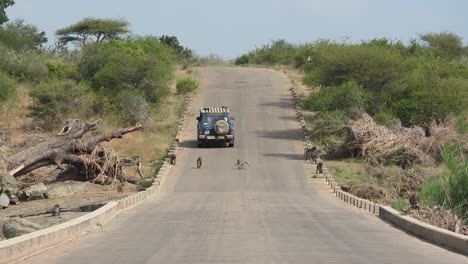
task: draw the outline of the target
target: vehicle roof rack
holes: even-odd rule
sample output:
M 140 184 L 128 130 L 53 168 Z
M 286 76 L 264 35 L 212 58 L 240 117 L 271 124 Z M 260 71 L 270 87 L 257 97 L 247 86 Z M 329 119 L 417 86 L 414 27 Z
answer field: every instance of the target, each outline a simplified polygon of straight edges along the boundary
M 230 111 L 228 107 L 224 106 L 220 107 L 203 107 L 200 109 L 200 113 L 229 113 Z

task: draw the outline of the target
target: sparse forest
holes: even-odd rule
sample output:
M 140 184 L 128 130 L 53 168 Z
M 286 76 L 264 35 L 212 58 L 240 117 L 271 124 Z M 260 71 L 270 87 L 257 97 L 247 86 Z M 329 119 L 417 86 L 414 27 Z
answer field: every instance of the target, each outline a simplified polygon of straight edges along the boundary
M 371 194 L 376 189 L 375 195 L 368 198 L 392 205 L 397 209 L 404 210 L 410 206 L 407 198 L 416 194 L 420 203 L 433 209 L 436 205 L 447 209 L 468 221 L 468 139 L 468 49 L 460 36 L 450 32 L 420 34 L 408 43 L 386 39 L 375 39 L 358 43 L 339 42 L 331 40 L 321 40 L 299 45 L 289 43 L 285 40 L 276 40 L 239 57 L 234 62 L 238 65 L 264 65 L 270 67 L 289 67 L 303 76 L 302 83 L 308 87 L 308 91 L 302 94 L 302 107 L 309 111 L 306 117 L 313 141 L 325 150 L 329 166 L 344 187 L 356 194 L 363 193 Z

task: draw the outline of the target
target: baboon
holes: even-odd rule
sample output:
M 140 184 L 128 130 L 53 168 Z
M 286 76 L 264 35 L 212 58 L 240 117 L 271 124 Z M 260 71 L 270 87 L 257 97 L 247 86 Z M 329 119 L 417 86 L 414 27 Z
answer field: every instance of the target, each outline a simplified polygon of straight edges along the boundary
M 249 163 L 245 161 L 246 162 L 240 162 L 242 161 L 238 159 L 235 164 L 236 167 L 237 165 L 237 169 L 244 169 L 245 167 L 246 164 L 249 167 L 251 167 Z
M 202 158 L 199 156 L 197 159 L 197 168 L 200 168 L 202 165 Z
M 169 156 L 170 160 L 170 164 L 175 165 L 176 165 L 176 156 L 177 155 L 173 154 Z
M 310 160 L 311 163 L 313 163 L 317 164 L 317 158 L 318 160 L 321 152 L 322 151 L 318 149 L 315 147 L 310 148 L 312 149 L 306 148 L 304 150 L 304 158 L 305 162 L 308 160 Z
M 124 183 L 121 183 L 117 185 L 117 192 L 119 193 L 123 193 L 124 187 Z
M 316 159 L 316 174 L 322 174 L 323 172 L 323 164 L 322 160 L 318 159 Z
M 416 194 L 412 194 L 409 198 L 409 203 L 410 201 L 411 208 L 415 209 L 419 209 L 418 200 L 418 198 Z
M 57 204 L 50 210 L 48 211 L 53 214 L 51 215 L 53 216 L 60 216 L 61 208 L 60 210 L 60 206 L 61 205 Z

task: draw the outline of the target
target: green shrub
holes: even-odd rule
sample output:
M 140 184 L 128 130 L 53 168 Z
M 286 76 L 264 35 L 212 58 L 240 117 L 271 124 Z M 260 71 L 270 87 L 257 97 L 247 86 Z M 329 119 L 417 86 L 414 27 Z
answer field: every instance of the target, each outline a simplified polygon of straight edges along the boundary
M 445 202 L 446 192 L 444 184 L 441 178 L 435 178 L 426 181 L 422 183 L 420 193 L 421 202 L 426 205 L 432 206 L 433 205 L 444 205 Z
M 423 203 L 431 205 L 438 205 L 450 208 L 453 212 L 465 220 L 468 220 L 468 160 L 465 154 L 462 146 L 444 146 L 442 153 L 443 162 L 447 168 L 445 172 L 437 178 L 424 182 L 420 191 Z
M 312 125 L 311 132 L 313 137 L 317 139 L 321 139 L 332 136 L 335 137 L 346 137 L 349 135 L 349 131 L 346 129 L 348 122 L 348 118 L 344 112 L 340 111 L 324 111 L 319 113 L 317 117 L 313 120 Z
M 398 211 L 400 211 L 409 207 L 409 203 L 407 199 L 399 198 L 398 198 L 391 203 L 391 207 Z
M 147 178 L 143 179 L 138 182 L 138 186 L 141 192 L 142 191 L 143 191 L 152 186 L 152 185 L 154 181 L 154 179 L 152 178 Z
M 395 116 L 388 112 L 378 112 L 374 117 L 374 121 L 378 124 L 388 127 L 390 127 L 398 123 L 399 123 L 399 119 L 395 117 Z
M 16 89 L 16 85 L 15 81 L 6 74 L 4 72 L 0 71 L 0 102 L 4 102 L 14 97 Z
M 456 119 L 456 123 L 455 124 L 457 131 L 461 134 L 468 134 L 468 111 L 465 111 L 459 115 Z
M 50 60 L 46 62 L 46 65 L 48 69 L 49 75 L 47 75 L 51 78 L 60 79 L 65 79 L 67 78 L 72 79 L 76 79 L 77 77 L 77 71 L 76 66 L 70 63 L 66 63 L 60 60 Z
M 447 167 L 447 170 L 445 176 L 447 187 L 447 194 L 449 202 L 449 205 L 454 212 L 465 220 L 468 220 L 468 159 L 464 152 L 463 146 L 447 146 L 442 150 L 442 155 L 444 163 Z
M 152 103 L 156 103 L 169 92 L 169 83 L 173 80 L 175 70 L 174 65 L 175 59 L 170 48 L 162 44 L 155 38 L 147 37 L 149 38 L 134 38 L 123 40 L 113 40 L 103 43 L 91 45 L 86 45 L 78 68 L 83 80 L 89 81 L 94 91 L 99 91 L 101 96 L 105 96 L 111 99 L 123 91 L 130 90 L 137 90 L 141 92 L 147 102 Z
M 199 84 L 198 81 L 192 78 L 188 77 L 181 77 L 176 80 L 176 89 L 179 94 L 184 94 L 195 91 L 198 87 Z
M 38 82 L 47 78 L 48 74 L 48 69 L 46 65 L 45 60 L 46 56 L 36 51 L 27 51 L 23 52 L 15 51 L 9 49 L 3 46 L 0 46 L 0 69 L 21 81 Z
M 33 101 L 32 105 L 29 107 L 30 111 L 30 116 L 43 124 L 45 128 L 50 129 L 54 128 L 54 126 L 61 123 L 73 114 L 76 115 L 83 111 L 83 106 L 86 102 L 85 95 L 87 88 L 83 85 L 71 80 L 51 80 L 49 81 L 42 82 L 35 87 L 30 91 L 30 95 Z
M 362 87 L 353 81 L 349 81 L 338 86 L 323 87 L 317 92 L 310 95 L 304 102 L 304 108 L 316 111 L 335 111 L 339 110 L 349 115 L 350 116 L 364 110 L 366 101 L 368 96 Z
M 117 96 L 114 100 L 115 109 L 113 109 L 112 114 L 118 119 L 120 124 L 134 124 L 137 122 L 144 124 L 148 120 L 150 112 L 150 107 L 143 96 L 136 91 L 124 91 Z

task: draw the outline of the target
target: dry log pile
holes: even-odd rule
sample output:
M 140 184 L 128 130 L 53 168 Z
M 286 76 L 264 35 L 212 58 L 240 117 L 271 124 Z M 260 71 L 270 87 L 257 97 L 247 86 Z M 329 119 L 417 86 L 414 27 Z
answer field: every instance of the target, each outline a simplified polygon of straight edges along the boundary
M 430 164 L 439 158 L 441 147 L 448 142 L 460 143 L 466 141 L 458 134 L 449 128 L 442 126 L 432 126 L 430 136 L 427 136 L 426 132 L 420 127 L 406 128 L 395 128 L 391 129 L 381 125 L 376 124 L 372 118 L 367 114 L 363 114 L 359 119 L 351 122 L 349 127 L 352 135 L 353 141 L 344 144 L 353 149 L 357 149 L 360 156 L 371 163 L 386 164 L 395 164 L 399 165 L 403 168 L 408 168 L 416 164 Z
M 125 176 L 122 172 L 122 166 L 134 165 L 138 166 L 141 177 L 141 162 L 138 157 L 126 158 L 118 156 L 115 152 L 107 148 L 102 147 L 100 143 L 109 141 L 120 138 L 124 135 L 141 129 L 142 125 L 137 123 L 135 126 L 117 130 L 111 133 L 103 135 L 89 136 L 90 132 L 97 130 L 100 120 L 84 123 L 77 119 L 69 120 L 57 135 L 43 142 L 16 154 L 9 158 L 8 163 L 9 174 L 18 177 L 26 175 L 35 170 L 46 166 L 55 165 L 60 169 L 58 174 L 52 174 L 47 177 L 64 178 L 78 180 L 89 180 L 103 184 L 118 181 L 136 181 Z

